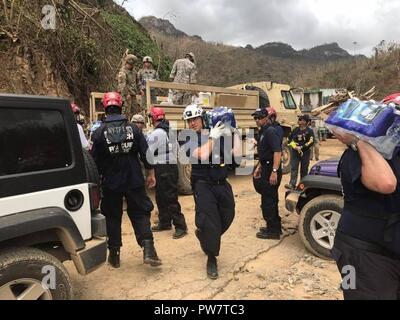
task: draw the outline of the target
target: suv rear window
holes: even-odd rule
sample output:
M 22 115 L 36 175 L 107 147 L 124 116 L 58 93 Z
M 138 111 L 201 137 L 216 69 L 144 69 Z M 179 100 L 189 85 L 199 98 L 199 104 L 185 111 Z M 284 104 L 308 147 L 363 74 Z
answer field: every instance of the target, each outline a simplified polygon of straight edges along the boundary
M 62 114 L 58 111 L 30 109 L 0 108 L 0 176 L 42 171 L 46 170 L 59 169 L 71 166 L 72 162 L 72 157 L 68 138 Z

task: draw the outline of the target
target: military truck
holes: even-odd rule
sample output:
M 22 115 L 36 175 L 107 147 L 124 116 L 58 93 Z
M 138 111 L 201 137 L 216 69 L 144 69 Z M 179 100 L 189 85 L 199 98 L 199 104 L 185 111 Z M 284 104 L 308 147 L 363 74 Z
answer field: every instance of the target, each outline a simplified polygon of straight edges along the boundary
M 158 97 L 159 103 L 155 105 L 150 103 L 151 99 L 150 94 L 152 89 L 161 90 L 182 90 L 196 94 L 203 93 L 208 93 L 210 97 L 208 104 L 204 106 L 204 110 L 210 110 L 217 106 L 225 106 L 230 107 L 234 111 L 239 129 L 243 129 L 244 135 L 248 129 L 254 130 L 257 136 L 258 129 L 251 115 L 256 108 L 270 105 L 274 107 L 277 111 L 279 119 L 284 129 L 285 135 L 285 140 L 283 146 L 283 172 L 287 174 L 290 170 L 290 154 L 287 144 L 287 140 L 293 125 L 297 124 L 297 117 L 300 112 L 291 93 L 289 85 L 279 84 L 271 82 L 259 82 L 242 84 L 227 88 L 199 85 L 182 84 L 158 81 L 151 81 L 147 83 L 147 113 L 153 105 L 163 107 L 169 120 L 175 122 L 178 130 L 186 129 L 186 124 L 183 120 L 182 116 L 185 106 L 169 103 L 167 98 L 163 97 Z M 179 191 L 183 194 L 192 194 L 190 181 L 191 165 L 179 164 Z M 90 116 L 91 121 L 95 121 L 101 118 L 104 110 L 101 106 L 101 100 L 104 93 L 91 93 Z M 246 139 L 243 139 L 243 143 L 246 144 Z M 243 151 L 249 148 L 244 146 Z

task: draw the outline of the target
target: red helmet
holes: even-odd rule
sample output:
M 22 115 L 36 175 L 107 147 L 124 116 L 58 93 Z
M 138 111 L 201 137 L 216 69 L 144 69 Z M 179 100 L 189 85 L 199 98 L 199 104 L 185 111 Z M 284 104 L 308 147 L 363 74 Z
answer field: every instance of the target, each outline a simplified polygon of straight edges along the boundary
M 116 92 L 109 92 L 105 94 L 102 101 L 104 108 L 106 109 L 111 106 L 116 106 L 120 108 L 122 108 L 122 98 L 120 94 Z
M 80 109 L 75 103 L 71 103 L 71 108 L 74 114 L 80 113 Z
M 268 118 L 274 117 L 277 118 L 277 114 L 276 110 L 272 107 L 267 107 L 266 109 L 268 113 Z
M 165 110 L 164 112 L 163 108 L 157 107 L 152 107 L 150 111 L 150 116 L 152 117 L 153 121 L 157 121 L 165 119 Z
M 400 93 L 397 93 L 390 95 L 384 98 L 382 102 L 385 104 L 394 103 L 400 105 Z

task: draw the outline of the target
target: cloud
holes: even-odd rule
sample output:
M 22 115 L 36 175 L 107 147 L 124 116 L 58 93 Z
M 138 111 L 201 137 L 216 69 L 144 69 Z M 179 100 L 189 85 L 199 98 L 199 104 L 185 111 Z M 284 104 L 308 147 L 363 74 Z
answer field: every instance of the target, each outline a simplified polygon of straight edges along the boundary
M 190 35 L 200 35 L 204 40 L 243 46 L 247 44 L 258 46 L 267 42 L 276 41 L 286 42 L 297 49 L 310 48 L 314 46 L 326 43 L 336 42 L 351 53 L 355 50 L 359 53 L 370 54 L 373 47 L 382 40 L 393 41 L 400 38 L 400 25 L 395 13 L 400 11 L 400 1 L 394 0 L 248 0 L 199 0 L 191 2 L 180 0 L 154 0 L 150 1 L 128 0 L 125 5 L 129 12 L 137 19 L 146 15 L 153 15 L 159 18 L 167 18 L 179 29 Z

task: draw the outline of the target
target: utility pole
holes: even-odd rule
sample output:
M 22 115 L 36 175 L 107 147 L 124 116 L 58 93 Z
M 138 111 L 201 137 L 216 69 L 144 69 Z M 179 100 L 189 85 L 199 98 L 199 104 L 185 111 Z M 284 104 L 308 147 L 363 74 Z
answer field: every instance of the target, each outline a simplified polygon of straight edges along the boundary
M 354 54 L 353 54 L 355 58 L 356 54 L 356 47 L 358 43 L 355 41 L 353 42 L 354 48 Z
M 353 43 L 354 47 L 354 55 L 353 53 L 355 63 L 355 67 L 357 67 L 357 63 L 356 52 L 356 47 L 358 43 L 356 42 L 358 41 L 354 41 Z

